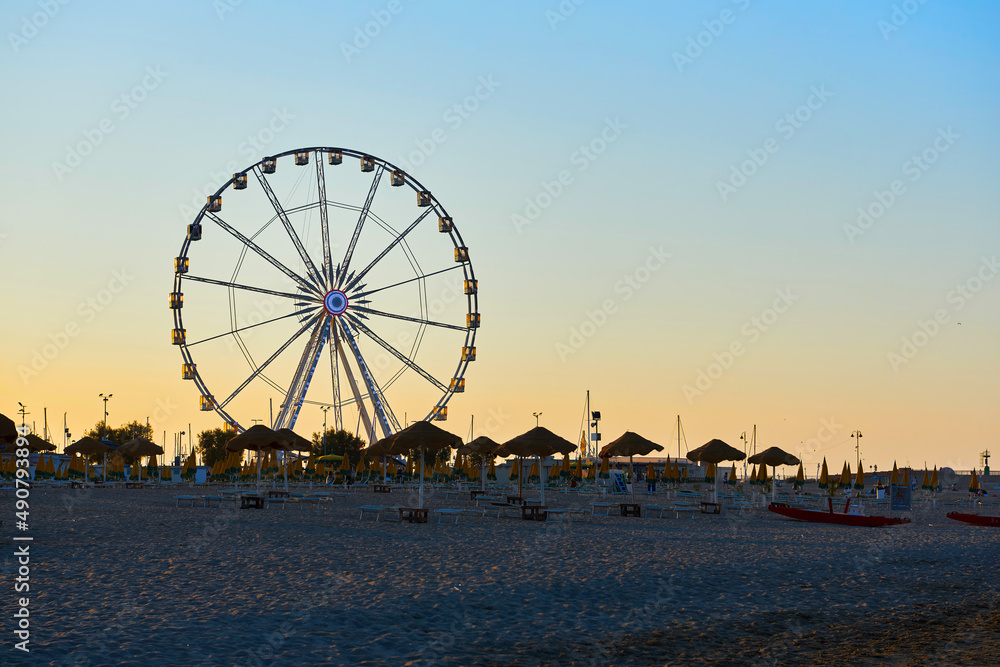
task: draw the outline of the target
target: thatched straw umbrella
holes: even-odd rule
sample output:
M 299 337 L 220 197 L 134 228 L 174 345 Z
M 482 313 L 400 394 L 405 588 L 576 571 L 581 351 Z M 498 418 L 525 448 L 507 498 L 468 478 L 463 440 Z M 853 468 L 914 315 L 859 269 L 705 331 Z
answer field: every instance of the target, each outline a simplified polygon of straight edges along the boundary
M 772 503 L 776 498 L 776 477 L 774 467 L 781 465 L 797 465 L 801 464 L 800 459 L 778 447 L 771 447 L 748 458 L 748 462 L 755 464 L 772 467 Z
M 510 454 L 520 457 L 535 456 L 541 469 L 539 458 L 557 453 L 567 454 L 575 451 L 577 446 L 543 427 L 538 426 L 504 443 L 502 448 Z M 545 504 L 545 484 L 540 478 L 541 494 L 541 503 Z M 523 476 L 519 476 L 519 497 L 522 490 L 521 481 Z
M 481 455 L 481 473 L 482 489 L 485 493 L 486 473 L 486 461 L 488 456 L 492 460 L 496 451 L 502 446 L 487 436 L 481 436 L 462 446 L 470 452 Z
M 739 461 L 745 459 L 746 455 L 723 441 L 718 439 L 713 439 L 704 445 L 693 450 L 687 453 L 687 458 L 693 462 L 698 463 L 704 462 L 717 464 L 723 461 Z M 714 479 L 712 502 L 718 502 L 717 497 L 717 479 Z
M 85 436 L 76 442 L 65 448 L 64 453 L 69 454 L 79 454 L 83 456 L 88 456 L 96 454 L 105 454 L 105 478 L 106 476 L 106 453 L 112 449 L 108 445 L 89 436 Z M 89 464 L 84 459 L 85 475 L 85 481 L 89 481 Z
M 160 455 L 164 455 L 164 450 L 160 446 L 145 438 L 139 437 L 128 441 L 121 446 L 118 451 L 122 454 L 134 457 L 138 460 L 145 456 L 147 457 Z M 141 481 L 141 472 L 136 475 Z M 137 468 L 141 470 L 141 459 Z
M 261 451 L 268 449 L 287 451 L 287 439 L 271 429 L 261 424 L 256 424 L 228 441 L 225 448 L 229 451 L 238 451 L 249 450 L 257 452 L 257 490 L 260 494 L 261 480 Z
M 598 457 L 605 458 L 624 456 L 629 456 L 629 479 L 633 478 L 633 455 L 645 456 L 654 451 L 662 451 L 663 447 L 633 432 L 627 431 L 624 434 L 601 449 Z M 634 479 L 632 497 L 634 501 Z
M 400 455 L 416 450 L 420 450 L 420 482 L 418 500 L 418 506 L 423 509 L 424 471 L 424 451 L 438 451 L 443 449 L 456 448 L 462 445 L 461 438 L 427 421 L 418 421 L 387 438 L 385 454 Z

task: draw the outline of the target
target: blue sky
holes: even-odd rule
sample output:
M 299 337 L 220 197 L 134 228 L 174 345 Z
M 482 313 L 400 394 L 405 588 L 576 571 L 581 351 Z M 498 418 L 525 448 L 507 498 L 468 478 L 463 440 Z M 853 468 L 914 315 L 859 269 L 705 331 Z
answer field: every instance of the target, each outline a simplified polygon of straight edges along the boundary
M 1 324 L 12 381 L 1 390 L 0 411 L 11 414 L 19 401 L 68 415 L 78 433 L 101 417 L 97 392 L 118 391 L 120 418 L 141 418 L 163 400 L 180 406 L 158 422 L 158 432 L 214 426 L 211 416 L 196 411 L 197 392 L 178 379 L 179 354 L 167 344 L 171 266 L 196 196 L 234 163 L 242 169 L 269 153 L 313 145 L 349 146 L 401 164 L 434 191 L 459 223 L 481 280 L 481 358 L 467 376 L 469 390 L 451 403 L 450 428 L 464 434 L 470 414 L 506 413 L 492 435 L 503 440 L 531 427 L 533 410 L 565 437 L 577 438 L 585 389 L 602 406 L 609 431 L 636 430 L 665 441 L 679 412 L 694 446 L 717 436 L 731 442 L 757 422 L 769 440 L 799 454 L 824 417 L 846 423 L 827 450 L 844 459 L 851 430 L 867 430 L 874 460 L 884 465 L 907 451 L 932 461 L 945 437 L 965 443 L 938 463 L 969 467 L 995 438 L 999 281 L 988 282 L 959 310 L 947 297 L 1000 248 L 997 220 L 998 12 L 994 3 L 793 2 L 583 3 L 558 22 L 559 3 L 325 3 L 75 3 L 62 4 L 35 34 L 23 27 L 43 11 L 38 3 L 15 0 L 0 8 L 6 39 L 0 62 L 7 96 L 4 153 L 0 163 L 7 201 L 0 224 L 5 309 L 19 314 Z M 689 401 L 683 390 L 734 341 L 748 342 L 746 353 L 701 396 Z M 69 322 L 85 325 L 69 345 L 26 381 L 17 369 Z M 888 357 L 940 308 L 949 321 L 913 359 L 894 368 Z M 768 307 L 782 288 L 801 298 L 753 344 L 739 331 Z M 107 286 L 117 269 L 133 277 L 93 322 L 83 322 L 77 306 Z M 897 180 L 906 188 L 870 228 L 853 237 L 844 229 Z M 672 257 L 626 300 L 614 287 L 660 247 Z M 617 305 L 605 324 L 567 357 L 557 351 L 607 298 Z M 778 148 L 723 201 L 718 184 L 769 141 Z M 512 220 L 560 177 L 570 175 L 560 194 L 520 231 Z M 903 170 L 911 157 L 932 149 L 941 131 L 955 139 L 917 179 Z M 101 142 L 68 174 L 56 167 L 88 134 Z M 791 135 L 778 127 L 818 90 L 826 92 Z M 596 159 L 580 161 L 580 148 L 598 139 L 611 122 L 614 137 Z M 315 431 L 322 418 L 316 410 L 302 413 L 302 432 Z M 385 23 L 366 44 L 355 35 L 381 16 Z M 247 147 L 269 127 L 282 126 L 260 150 Z

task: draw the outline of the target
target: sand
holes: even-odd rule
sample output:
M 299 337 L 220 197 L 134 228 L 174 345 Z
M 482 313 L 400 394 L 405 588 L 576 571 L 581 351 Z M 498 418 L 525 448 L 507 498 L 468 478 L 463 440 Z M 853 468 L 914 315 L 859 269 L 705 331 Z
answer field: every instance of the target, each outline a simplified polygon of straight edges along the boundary
M 915 510 L 912 525 L 866 529 L 792 522 L 765 512 L 741 518 L 699 515 L 692 519 L 599 517 L 581 523 L 549 524 L 509 518 L 446 525 L 359 521 L 356 505 L 408 503 L 406 494 L 353 493 L 347 501 L 317 508 L 250 510 L 174 507 L 173 494 L 206 491 L 181 489 L 34 489 L 32 497 L 32 653 L 28 657 L 4 645 L 4 664 L 99 665 L 510 665 L 802 665 L 826 662 L 890 665 L 998 664 L 1000 529 L 979 528 L 946 520 L 944 508 Z M 13 609 L 11 518 L 3 517 L 5 608 Z M 465 493 L 459 501 L 428 494 L 428 507 L 472 507 Z M 570 506 L 589 502 L 567 494 L 548 494 L 551 506 Z

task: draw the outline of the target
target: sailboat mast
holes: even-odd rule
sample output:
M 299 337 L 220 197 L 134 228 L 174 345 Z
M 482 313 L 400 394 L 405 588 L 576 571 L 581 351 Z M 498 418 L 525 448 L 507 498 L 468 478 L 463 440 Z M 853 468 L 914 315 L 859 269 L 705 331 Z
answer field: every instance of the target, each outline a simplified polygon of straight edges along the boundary
M 591 429 L 590 392 L 588 389 L 586 392 L 585 422 L 586 428 L 586 450 L 584 454 L 584 458 L 591 456 Z

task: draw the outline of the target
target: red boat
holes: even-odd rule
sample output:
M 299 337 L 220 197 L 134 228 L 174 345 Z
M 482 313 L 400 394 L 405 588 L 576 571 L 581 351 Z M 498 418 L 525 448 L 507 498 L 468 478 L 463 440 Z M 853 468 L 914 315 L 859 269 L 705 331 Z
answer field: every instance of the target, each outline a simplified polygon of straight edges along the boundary
M 952 512 L 947 514 L 948 518 L 954 520 L 974 525 L 996 527 L 1000 527 L 1000 516 L 992 516 L 986 515 Z
M 773 503 L 768 506 L 769 511 L 794 519 L 802 521 L 852 526 L 877 527 L 910 523 L 911 519 L 881 516 L 871 516 L 859 514 L 852 514 L 846 513 L 851 503 L 849 498 L 842 513 L 834 512 L 832 506 L 832 500 L 829 499 L 829 511 L 791 507 L 782 503 Z

